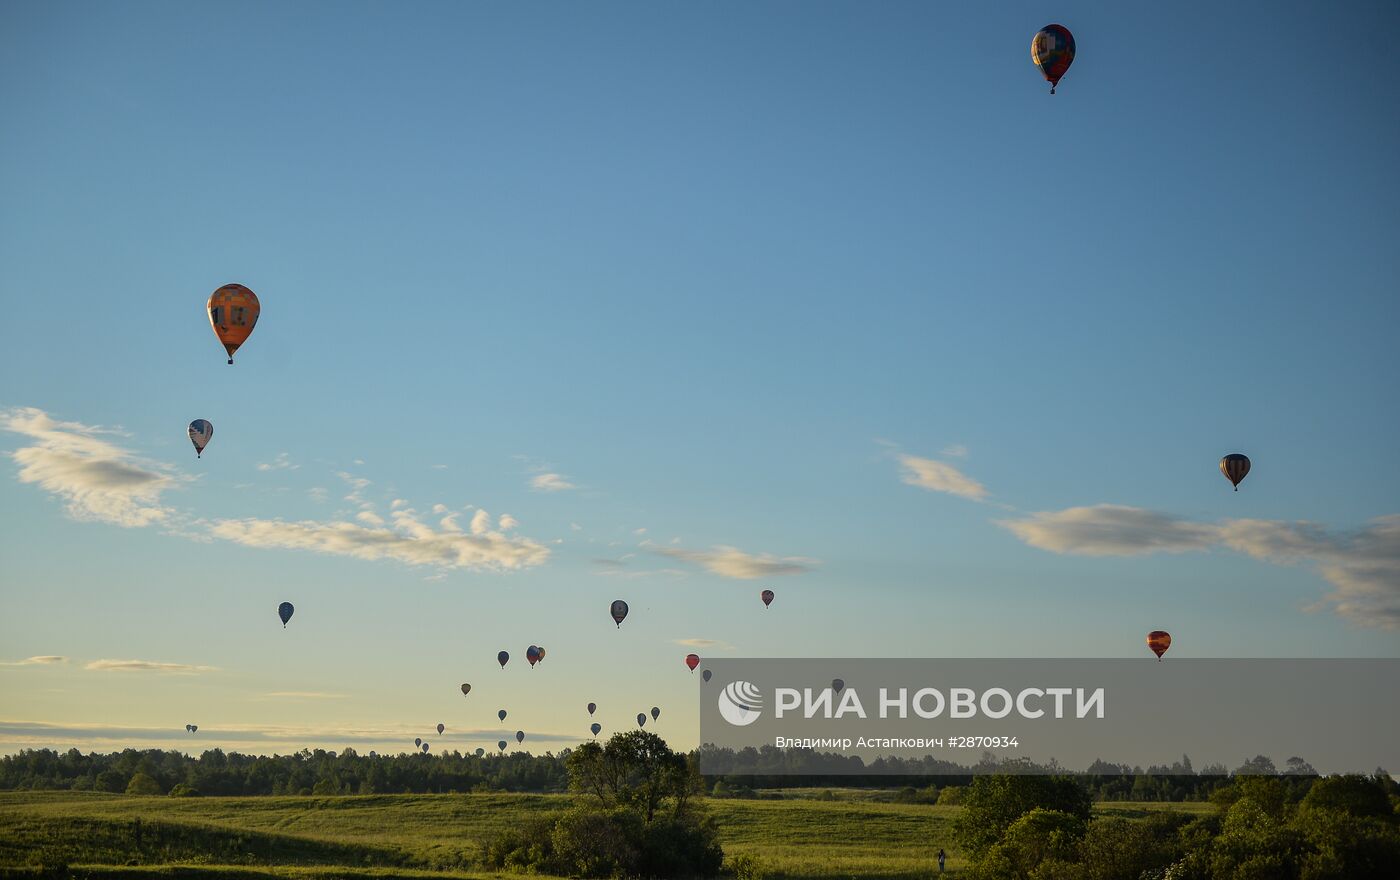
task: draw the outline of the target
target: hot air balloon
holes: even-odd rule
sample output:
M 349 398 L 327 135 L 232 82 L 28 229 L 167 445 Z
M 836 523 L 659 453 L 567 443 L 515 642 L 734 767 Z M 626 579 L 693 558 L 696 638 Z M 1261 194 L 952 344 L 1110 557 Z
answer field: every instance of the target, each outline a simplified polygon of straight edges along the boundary
M 415 738 L 415 746 L 417 747 L 421 747 L 422 743 L 422 739 L 420 738 Z
M 1221 459 L 1219 466 L 1221 472 L 1232 484 L 1238 492 L 1238 486 L 1250 471 L 1251 463 L 1248 457 L 1239 453 L 1233 453 L 1225 456 Z
M 289 602 L 281 602 L 278 608 L 278 614 L 285 628 L 290 619 L 293 615 L 294 611 L 294 606 Z
M 590 716 L 593 715 L 597 708 L 596 703 L 591 702 L 587 704 L 587 710 Z
M 1164 631 L 1152 631 L 1147 635 L 1146 642 L 1147 646 L 1156 654 L 1160 663 L 1163 654 L 1168 650 L 1171 644 L 1171 638 L 1170 634 Z
M 707 669 L 702 671 L 702 677 L 705 682 L 707 682 L 711 679 L 713 674 L 711 670 Z
M 1069 30 L 1060 24 L 1050 24 L 1041 29 L 1033 38 L 1032 47 L 1032 60 L 1040 69 L 1044 77 L 1051 85 L 1051 94 L 1054 94 L 1057 84 L 1069 68 L 1075 58 L 1075 41 Z
M 479 757 L 483 756 L 485 751 L 484 748 L 478 747 L 475 751 L 475 756 Z
M 524 737 L 525 739 L 525 733 L 521 730 L 517 730 L 515 736 L 516 740 L 518 744 L 523 742 Z
M 202 451 L 212 439 L 213 429 L 212 423 L 204 419 L 195 419 L 188 425 L 188 435 L 197 453 L 197 458 L 202 457 Z
M 500 651 L 496 657 L 502 669 L 506 665 L 509 660 L 510 654 L 506 651 Z
M 527 661 L 532 668 L 539 661 L 539 648 L 534 645 L 530 645 L 527 649 L 526 655 Z
M 646 719 L 645 713 L 639 713 L 637 717 L 637 722 L 639 726 L 644 728 Z
M 651 716 L 654 722 L 659 719 L 660 710 L 659 707 L 652 707 L 651 712 Z
M 774 592 L 770 589 L 766 589 L 761 592 L 761 598 L 765 606 L 766 607 L 770 606 L 775 596 Z
M 437 723 L 437 731 L 440 736 L 445 730 L 445 725 L 442 723 Z
M 507 743 L 504 739 L 498 742 L 498 749 L 503 752 L 507 745 Z
M 247 339 L 253 330 L 260 313 L 260 304 L 254 292 L 240 284 L 227 284 L 217 289 L 208 299 L 207 309 L 211 325 L 219 340 L 224 346 L 228 355 L 228 364 L 233 364 L 233 354 Z
M 546 649 L 542 646 L 538 646 L 538 660 L 542 661 L 546 655 Z
M 471 683 L 463 683 L 461 686 L 461 691 L 464 696 L 469 695 L 471 688 Z
M 590 725 L 590 729 L 595 738 L 601 730 L 601 724 L 595 722 Z
M 190 725 L 190 732 L 193 733 L 197 733 L 198 727 L 198 725 L 192 725 L 194 724 Z
M 421 745 L 422 752 L 426 753 L 429 751 L 430 747 L 429 743 L 425 742 Z
M 507 711 L 501 708 L 498 712 L 498 720 L 504 721 L 507 716 Z
M 691 671 L 693 673 L 700 663 L 700 659 L 698 655 L 694 653 L 690 653 L 685 657 L 685 662 Z
M 610 613 L 619 629 L 621 623 L 626 618 L 629 609 L 628 604 L 624 601 L 619 599 L 612 602 L 610 608 Z
M 844 688 L 845 684 L 843 680 L 839 678 L 833 679 L 831 687 L 835 693 L 839 693 Z

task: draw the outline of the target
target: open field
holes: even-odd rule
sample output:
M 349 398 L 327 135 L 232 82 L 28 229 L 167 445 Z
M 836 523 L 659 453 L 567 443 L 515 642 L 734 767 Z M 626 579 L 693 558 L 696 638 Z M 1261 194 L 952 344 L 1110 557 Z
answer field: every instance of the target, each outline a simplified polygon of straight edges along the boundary
M 173 798 L 53 792 L 0 792 L 0 866 L 115 866 L 76 873 L 94 876 L 148 874 L 158 865 L 167 876 L 230 877 L 287 876 L 310 877 L 493 877 L 501 874 L 475 868 L 483 843 L 534 812 L 562 809 L 569 799 L 561 795 L 486 794 L 323 797 Z M 933 875 L 933 855 L 941 845 L 949 852 L 948 874 L 955 876 L 963 863 L 951 844 L 950 824 L 959 807 L 880 803 L 854 796 L 833 801 L 798 798 L 779 800 L 710 800 L 727 856 L 744 854 L 756 859 L 763 876 L 799 878 L 919 878 Z M 1101 812 L 1132 817 L 1163 809 L 1205 811 L 1207 804 L 1111 804 L 1102 806 Z

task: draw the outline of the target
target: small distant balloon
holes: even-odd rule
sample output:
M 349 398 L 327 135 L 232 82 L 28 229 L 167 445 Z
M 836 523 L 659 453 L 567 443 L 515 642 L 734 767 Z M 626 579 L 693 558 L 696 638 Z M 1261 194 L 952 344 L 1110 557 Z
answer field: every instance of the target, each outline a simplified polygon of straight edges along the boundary
M 202 456 L 202 452 L 212 438 L 213 432 L 213 424 L 206 419 L 195 419 L 188 425 L 188 435 L 197 453 L 197 458 Z
M 289 602 L 282 602 L 278 608 L 278 615 L 285 628 L 294 613 L 294 606 Z
M 417 747 L 421 747 L 422 743 L 422 739 L 420 738 L 415 738 L 415 746 Z
M 761 593 L 761 598 L 765 606 L 766 607 L 770 606 L 775 596 L 774 592 L 770 589 L 764 589 Z
M 693 673 L 700 663 L 700 659 L 699 654 L 691 653 L 686 656 L 685 661 L 691 672 Z
M 651 716 L 654 722 L 659 719 L 660 711 L 659 707 L 652 707 L 651 712 Z
M 501 668 L 505 667 L 511 657 L 508 652 L 503 650 L 498 653 L 497 658 Z
M 208 299 L 206 306 L 212 329 L 225 348 L 228 356 L 228 364 L 233 364 L 234 353 L 248 338 L 256 325 L 260 312 L 260 303 L 253 291 L 240 284 L 226 284 L 217 289 Z
M 542 646 L 538 646 L 538 660 L 542 661 L 546 655 L 546 649 Z
M 1245 455 L 1238 453 L 1234 453 L 1224 456 L 1221 460 L 1219 466 L 1221 473 L 1232 483 L 1237 493 L 1239 483 L 1247 476 L 1251 467 L 1250 459 Z
M 445 725 L 442 723 L 437 723 L 437 731 L 440 736 L 445 730 Z
M 590 716 L 594 714 L 597 708 L 596 703 L 590 701 L 587 705 L 587 710 Z
M 702 671 L 702 677 L 705 682 L 707 682 L 711 680 L 713 674 L 711 670 L 706 669 Z
M 1044 77 L 1051 85 L 1051 94 L 1054 94 L 1059 81 L 1068 70 L 1075 57 L 1075 41 L 1069 30 L 1060 24 L 1049 24 L 1034 35 L 1032 45 L 1032 60 L 1040 69 Z
M 429 743 L 424 742 L 421 746 L 422 751 L 425 753 L 429 752 L 430 747 Z
M 472 687 L 470 683 L 463 683 L 460 688 L 462 693 L 464 696 L 469 695 Z
M 618 628 L 628 614 L 629 609 L 628 604 L 624 601 L 619 599 L 612 602 L 610 608 L 610 613 Z
M 504 740 L 498 741 L 498 748 L 502 753 L 507 746 L 507 742 Z
M 1155 653 L 1160 663 L 1163 654 L 1168 650 L 1171 644 L 1171 638 L 1170 634 L 1164 631 L 1153 631 L 1148 634 L 1146 641 L 1147 646 Z
M 602 729 L 600 723 L 595 722 L 590 725 L 591 734 L 596 737 Z
M 646 717 L 645 713 L 639 713 L 636 718 L 639 727 L 645 727 Z
M 539 649 L 536 645 L 531 645 L 527 648 L 526 657 L 528 663 L 532 667 L 539 661 Z
M 832 679 L 832 688 L 835 693 L 839 693 L 844 688 L 845 684 L 843 680 L 839 678 Z
M 198 729 L 198 725 L 191 725 L 190 729 L 192 733 L 196 733 Z
M 526 734 L 521 730 L 517 730 L 515 736 L 516 740 L 518 744 L 523 742 Z
M 507 711 L 501 708 L 498 712 L 498 720 L 504 721 L 507 716 Z

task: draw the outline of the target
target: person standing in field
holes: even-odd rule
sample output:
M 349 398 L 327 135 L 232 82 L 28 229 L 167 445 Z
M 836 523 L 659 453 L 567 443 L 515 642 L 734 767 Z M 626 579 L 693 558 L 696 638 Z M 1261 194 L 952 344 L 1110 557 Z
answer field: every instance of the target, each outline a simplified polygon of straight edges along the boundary
M 944 872 L 944 865 L 946 857 L 945 852 L 941 847 L 936 856 L 940 873 Z

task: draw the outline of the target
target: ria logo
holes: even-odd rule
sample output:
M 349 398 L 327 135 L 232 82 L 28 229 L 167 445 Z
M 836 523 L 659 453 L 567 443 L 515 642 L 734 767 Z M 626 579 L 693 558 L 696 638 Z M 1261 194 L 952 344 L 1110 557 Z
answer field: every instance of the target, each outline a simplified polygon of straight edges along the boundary
M 762 704 L 761 691 L 754 685 L 746 681 L 735 681 L 726 686 L 720 694 L 718 700 L 718 708 L 725 721 L 734 726 L 746 726 L 757 720 L 761 714 Z

